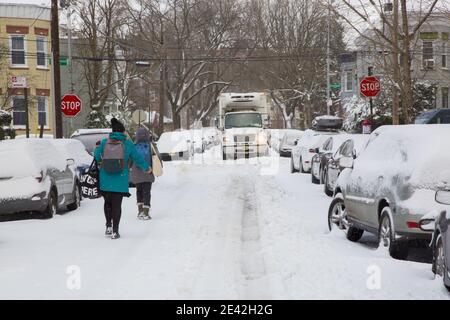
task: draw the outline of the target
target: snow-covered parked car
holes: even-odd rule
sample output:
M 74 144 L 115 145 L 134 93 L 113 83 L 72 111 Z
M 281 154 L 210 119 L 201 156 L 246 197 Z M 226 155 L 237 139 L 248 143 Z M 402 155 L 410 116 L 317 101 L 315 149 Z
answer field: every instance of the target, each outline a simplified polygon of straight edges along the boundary
M 76 210 L 80 204 L 80 195 L 79 182 L 73 169 L 74 160 L 63 157 L 48 139 L 21 139 L 19 140 L 9 140 L 0 142 L 0 197 L 0 214 L 9 214 L 33 211 L 44 213 L 48 217 L 53 217 L 57 210 L 62 209 Z
M 326 139 L 324 143 L 320 147 L 316 148 L 316 153 L 313 157 L 311 161 L 311 177 L 312 183 L 317 184 L 323 183 L 323 177 L 324 169 L 334 153 L 335 153 L 344 142 L 349 139 L 350 135 L 346 134 L 339 134 L 337 135 L 333 135 Z
M 163 161 L 178 160 L 189 160 L 194 152 L 193 145 L 191 141 L 191 137 L 189 131 L 175 131 L 171 132 L 164 132 L 160 137 L 157 143 L 157 146 Z
M 340 146 L 331 156 L 323 169 L 322 173 L 320 176 L 321 181 L 324 185 L 324 190 L 325 194 L 331 197 L 333 196 L 333 191 L 335 188 L 336 181 L 344 168 L 340 166 L 340 159 L 343 157 L 351 157 L 356 158 L 365 147 L 367 145 L 370 135 L 366 134 L 351 134 L 346 136 L 348 139 L 343 143 Z
M 57 148 L 57 149 L 62 156 L 66 159 L 74 159 L 74 167 L 79 178 L 81 174 L 84 174 L 85 170 L 90 166 L 94 158 L 87 152 L 83 143 L 78 140 L 74 139 L 53 139 L 49 141 Z
M 203 134 L 207 142 L 207 146 L 208 148 L 210 147 L 219 145 L 221 143 L 220 132 L 217 128 L 213 127 L 203 127 L 202 130 L 203 130 Z
M 347 155 L 340 158 L 340 166 L 344 168 L 337 180 L 333 200 L 329 208 L 328 220 L 330 228 L 335 224 L 346 230 L 347 239 L 357 242 L 365 231 L 378 235 L 381 245 L 388 247 L 392 257 L 402 259 L 406 258 L 409 250 L 410 241 L 428 243 L 431 238 L 431 233 L 420 229 L 419 222 L 435 203 L 435 191 L 441 186 L 450 183 L 450 153 L 446 137 L 450 136 L 450 125 L 406 125 L 402 126 L 388 126 L 380 127 L 371 134 L 368 144 L 356 159 Z
M 85 147 L 86 151 L 90 154 L 93 155 L 95 149 L 98 143 L 102 140 L 109 137 L 109 133 L 113 131 L 108 128 L 104 129 L 79 129 L 74 132 L 71 136 L 71 138 L 81 141 Z
M 432 272 L 442 278 L 444 286 L 450 291 L 450 232 L 449 228 L 450 224 L 450 190 L 446 189 L 436 191 L 435 198 L 436 203 L 441 204 L 442 208 L 429 209 L 431 210 L 427 215 L 423 216 L 419 223 L 421 229 L 425 231 L 429 231 L 433 232 L 432 240 L 430 244 L 433 253 L 432 268 Z
M 299 172 L 305 173 L 310 172 L 311 168 L 311 164 L 312 158 L 316 153 L 318 147 L 322 145 L 331 135 L 336 135 L 340 133 L 336 131 L 316 131 L 309 129 L 303 133 L 301 138 L 297 141 L 296 145 L 292 148 L 291 157 L 291 173 Z
M 280 156 L 285 157 L 291 157 L 291 153 L 292 149 L 295 145 L 295 142 L 301 138 L 303 134 L 303 131 L 294 129 L 286 129 L 281 131 L 283 135 L 279 144 L 279 152 Z

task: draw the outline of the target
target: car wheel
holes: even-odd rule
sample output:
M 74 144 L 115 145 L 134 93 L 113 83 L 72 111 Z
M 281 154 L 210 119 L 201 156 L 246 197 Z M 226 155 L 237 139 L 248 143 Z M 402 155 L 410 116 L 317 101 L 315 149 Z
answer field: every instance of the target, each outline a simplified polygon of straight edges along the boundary
M 442 277 L 444 286 L 446 287 L 449 292 L 450 290 L 450 286 L 446 285 L 447 279 L 448 281 L 447 267 L 445 263 L 445 251 L 442 238 L 442 235 L 439 235 L 436 241 L 436 245 L 434 253 L 435 268 L 435 272 L 438 276 Z
M 67 206 L 67 209 L 71 211 L 75 210 L 80 207 L 81 203 L 81 196 L 80 189 L 78 184 L 75 184 L 73 192 L 73 197 L 75 200 L 76 201 L 72 203 Z
M 403 260 L 407 258 L 409 249 L 408 243 L 404 241 L 400 241 L 396 240 L 390 216 L 391 210 L 389 207 L 384 207 L 381 213 L 378 236 L 379 236 L 379 244 L 383 246 L 388 248 L 390 256 L 395 259 Z
M 357 227 L 350 227 L 347 229 L 346 238 L 349 240 L 353 242 L 356 242 L 360 240 L 364 232 L 364 230 L 356 228 Z
M 290 172 L 293 173 L 297 173 L 300 171 L 296 169 L 294 165 L 293 157 L 291 155 L 290 168 Z
M 343 230 L 347 229 L 348 226 L 347 217 L 345 209 L 345 204 L 343 199 L 342 194 L 337 194 L 336 196 L 331 203 L 329 208 L 328 215 L 328 226 L 330 231 L 332 230 L 333 226 L 337 226 L 339 229 Z
M 55 191 L 52 189 L 49 193 L 47 207 L 44 212 L 44 216 L 47 218 L 53 218 L 57 211 L 57 197 Z
M 320 182 L 320 180 L 315 177 L 311 169 L 311 182 L 314 184 L 319 184 Z
M 324 193 L 328 196 L 332 197 L 333 195 L 333 191 L 329 189 L 328 184 L 328 175 L 326 171 L 325 170 L 324 177 Z

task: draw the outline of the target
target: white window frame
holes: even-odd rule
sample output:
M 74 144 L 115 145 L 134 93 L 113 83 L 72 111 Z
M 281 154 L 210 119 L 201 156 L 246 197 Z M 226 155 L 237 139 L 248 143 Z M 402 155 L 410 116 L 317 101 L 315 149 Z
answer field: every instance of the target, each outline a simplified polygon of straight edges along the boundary
M 37 124 L 38 128 L 40 128 L 39 119 L 39 112 L 40 114 L 39 107 L 39 99 L 44 99 L 45 105 L 46 123 L 44 126 L 45 130 L 49 128 L 49 104 L 48 106 L 49 101 L 47 100 L 49 100 L 47 96 L 39 96 L 37 99 L 36 105 L 37 115 Z
M 11 55 L 10 60 L 10 67 L 17 68 L 28 68 L 27 49 L 27 44 L 26 35 L 22 34 L 11 34 L 10 37 L 9 41 L 10 55 Z M 24 46 L 24 64 L 13 64 L 13 60 L 12 51 L 13 53 L 12 44 L 12 39 L 15 38 L 19 38 L 17 37 L 22 37 Z M 16 51 L 18 50 L 13 50 Z
M 14 100 L 15 98 L 19 98 L 24 99 L 24 97 L 19 95 L 13 95 L 12 97 L 11 95 L 10 107 L 11 105 L 12 125 L 14 129 L 25 129 L 26 127 L 26 123 L 22 125 L 23 124 L 18 125 L 14 124 Z M 25 112 L 26 114 L 26 109 Z M 26 122 L 26 117 L 25 120 Z
M 48 69 L 47 52 L 47 37 L 41 36 L 37 36 L 35 41 L 36 43 L 36 68 L 39 69 Z M 38 65 L 37 53 L 39 52 L 40 53 L 44 53 L 44 65 Z M 43 41 L 43 45 L 44 51 L 38 51 L 37 44 L 38 40 L 42 40 Z
M 354 92 L 354 78 L 353 80 L 354 75 L 353 71 L 345 71 L 345 91 L 348 92 Z M 348 86 L 349 82 L 349 76 L 350 74 L 351 82 L 351 88 L 350 90 Z
M 422 43 L 422 68 L 425 68 L 425 60 L 430 60 L 424 58 L 424 51 L 425 47 L 424 44 L 427 43 L 431 43 L 431 48 L 432 52 L 431 56 L 431 60 L 435 60 L 435 45 L 434 41 L 428 40 L 423 40 Z M 434 63 L 436 68 L 436 66 L 437 62 L 435 61 Z

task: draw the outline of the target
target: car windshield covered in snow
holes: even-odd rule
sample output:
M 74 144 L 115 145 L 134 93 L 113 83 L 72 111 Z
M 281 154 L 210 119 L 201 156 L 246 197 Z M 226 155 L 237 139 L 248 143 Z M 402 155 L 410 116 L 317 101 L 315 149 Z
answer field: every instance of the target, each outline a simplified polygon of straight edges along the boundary
M 231 128 L 252 127 L 261 128 L 262 126 L 262 119 L 260 114 L 258 113 L 234 113 L 230 114 L 227 114 L 225 118 L 225 128 L 227 129 Z
M 302 135 L 302 131 L 296 130 L 294 131 L 289 131 L 285 133 L 283 140 L 283 145 L 292 146 L 294 146 L 296 140 L 298 140 Z

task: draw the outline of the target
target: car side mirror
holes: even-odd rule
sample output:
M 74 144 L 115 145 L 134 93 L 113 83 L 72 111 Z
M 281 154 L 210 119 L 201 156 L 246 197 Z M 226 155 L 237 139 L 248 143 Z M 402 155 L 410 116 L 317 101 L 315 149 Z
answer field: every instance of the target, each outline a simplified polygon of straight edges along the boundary
M 75 163 L 74 159 L 70 158 L 66 160 L 67 166 L 71 166 L 75 164 Z
M 450 205 L 450 191 L 444 190 L 437 190 L 435 194 L 435 201 L 441 204 L 448 205 Z
M 297 146 L 298 144 L 298 140 L 295 140 L 294 145 Z
M 314 150 L 316 154 L 320 153 L 320 148 L 316 147 L 318 148 L 314 148 L 316 149 Z
M 355 149 L 353 149 L 352 154 L 352 158 L 355 159 L 357 158 L 357 153 Z
M 352 157 L 346 157 L 344 156 L 339 159 L 339 166 L 343 168 L 353 168 L 354 161 Z
M 421 219 L 419 222 L 419 226 L 422 231 L 434 231 L 435 229 L 435 219 L 430 219 L 426 218 L 428 219 Z

